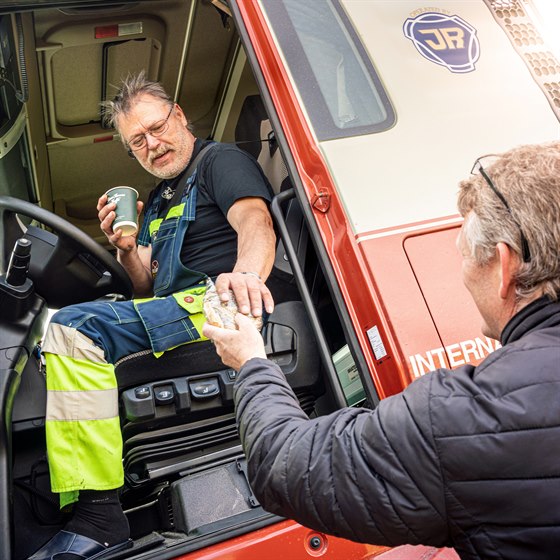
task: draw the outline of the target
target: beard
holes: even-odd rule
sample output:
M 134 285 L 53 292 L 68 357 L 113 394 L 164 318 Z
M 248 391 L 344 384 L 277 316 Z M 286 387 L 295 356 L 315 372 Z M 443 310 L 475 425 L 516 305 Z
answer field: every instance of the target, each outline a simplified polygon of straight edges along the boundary
M 172 146 L 165 143 L 160 144 L 155 150 L 150 150 L 145 161 L 140 161 L 140 164 L 151 174 L 160 179 L 171 179 L 179 175 L 185 168 L 190 160 L 194 145 L 194 139 L 186 134 L 180 137 Z M 172 158 L 168 163 L 161 167 L 154 165 L 154 161 L 168 152 L 172 152 L 171 156 Z

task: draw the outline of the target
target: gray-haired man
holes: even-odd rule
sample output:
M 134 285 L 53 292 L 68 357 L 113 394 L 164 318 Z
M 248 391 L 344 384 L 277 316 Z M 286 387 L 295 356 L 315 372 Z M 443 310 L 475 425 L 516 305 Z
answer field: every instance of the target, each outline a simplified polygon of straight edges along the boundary
M 463 258 L 462 277 L 483 318 L 483 334 L 500 340 L 502 346 L 476 367 L 469 364 L 452 371 L 439 369 L 415 381 L 404 392 L 383 400 L 375 410 L 351 408 L 309 421 L 278 367 L 266 360 L 261 338 L 246 317 L 238 316 L 239 331 L 228 331 L 206 325 L 202 331 L 214 341 L 224 362 L 240 371 L 234 393 L 242 442 L 248 459 L 251 485 L 264 508 L 318 530 L 358 541 L 395 546 L 404 543 L 454 547 L 463 559 L 497 558 L 543 560 L 557 558 L 560 545 L 560 351 L 560 143 L 519 147 L 501 155 L 477 159 L 471 177 L 460 184 L 458 207 L 465 220 L 457 241 Z

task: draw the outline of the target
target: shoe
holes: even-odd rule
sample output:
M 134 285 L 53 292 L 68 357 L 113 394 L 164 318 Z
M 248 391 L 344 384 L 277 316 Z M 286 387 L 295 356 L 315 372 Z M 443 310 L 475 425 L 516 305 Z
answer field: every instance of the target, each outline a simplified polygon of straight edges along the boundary
M 128 540 L 113 546 L 107 547 L 100 543 L 92 539 L 69 531 L 61 530 L 49 541 L 40 549 L 27 559 L 30 560 L 56 560 L 56 556 L 65 553 L 74 554 L 79 558 L 85 560 L 100 560 L 116 552 L 132 547 L 132 540 Z

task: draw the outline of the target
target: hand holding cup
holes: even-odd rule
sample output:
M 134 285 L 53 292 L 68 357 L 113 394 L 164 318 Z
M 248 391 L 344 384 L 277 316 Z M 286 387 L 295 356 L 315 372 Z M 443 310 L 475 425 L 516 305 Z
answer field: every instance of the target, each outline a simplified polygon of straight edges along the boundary
M 101 229 L 113 246 L 124 251 L 130 251 L 136 244 L 135 238 L 138 228 L 138 216 L 142 210 L 143 206 L 142 202 L 138 200 L 138 192 L 133 188 L 126 186 L 118 186 L 110 189 L 103 195 L 99 199 L 97 206 Z
M 116 186 L 106 192 L 108 199 L 107 204 L 116 203 L 115 212 L 115 218 L 113 222 L 113 233 L 119 229 L 122 230 L 122 236 L 128 236 L 133 235 L 138 230 L 137 215 L 137 209 L 138 191 L 132 187 L 124 186 Z

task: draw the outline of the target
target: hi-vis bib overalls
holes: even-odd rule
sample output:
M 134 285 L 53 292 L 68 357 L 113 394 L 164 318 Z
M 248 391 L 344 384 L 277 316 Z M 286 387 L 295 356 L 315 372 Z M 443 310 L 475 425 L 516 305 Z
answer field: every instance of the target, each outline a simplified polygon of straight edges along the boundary
M 47 371 L 47 400 L 46 423 L 47 446 L 52 490 L 61 494 L 61 507 L 76 500 L 80 489 L 99 490 L 115 489 L 123 485 L 122 442 L 118 411 L 118 390 L 113 366 L 121 357 L 150 348 L 156 355 L 182 344 L 203 340 L 201 329 L 203 324 L 202 299 L 205 292 L 205 275 L 188 269 L 181 262 L 180 254 L 185 234 L 196 213 L 197 182 L 195 169 L 184 184 L 180 204 L 171 207 L 164 218 L 153 220 L 150 225 L 152 252 L 152 273 L 154 277 L 154 298 L 121 302 L 94 302 L 70 306 L 59 311 L 52 318 L 43 346 Z M 158 194 L 153 203 L 159 206 L 161 199 Z

